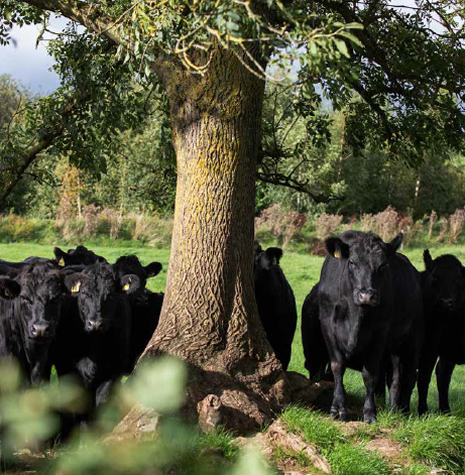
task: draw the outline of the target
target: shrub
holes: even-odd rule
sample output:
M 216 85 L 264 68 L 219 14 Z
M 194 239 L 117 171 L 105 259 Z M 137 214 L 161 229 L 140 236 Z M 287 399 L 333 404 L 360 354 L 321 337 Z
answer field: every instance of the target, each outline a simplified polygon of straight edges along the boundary
M 84 229 L 85 237 L 95 237 L 97 233 L 99 220 L 99 209 L 95 205 L 92 204 L 84 206 L 83 212 L 85 225 Z
M 286 212 L 281 208 L 279 204 L 274 204 L 263 210 L 259 217 L 255 221 L 255 226 L 257 231 L 269 231 L 280 243 L 281 241 L 285 247 L 289 244 L 291 240 L 300 234 L 307 220 L 306 216 L 295 211 Z
M 457 209 L 454 214 L 449 217 L 449 224 L 450 222 L 449 231 L 449 243 L 456 243 L 463 229 L 465 222 L 465 209 Z
M 118 239 L 122 224 L 122 215 L 118 211 L 109 208 L 105 208 L 100 214 L 99 230 L 102 226 L 104 233 L 109 235 L 111 239 Z
M 398 226 L 399 217 L 396 210 L 389 205 L 385 210 L 377 214 L 373 218 L 373 224 L 374 228 L 373 231 L 379 235 L 384 241 L 386 241 L 393 238 L 397 232 Z
M 304 214 L 299 213 L 295 211 L 291 211 L 284 215 L 284 236 L 283 245 L 286 246 L 289 244 L 292 239 L 300 234 L 304 225 L 306 224 L 307 218 Z
M 323 240 L 330 236 L 330 235 L 335 233 L 341 224 L 343 217 L 340 215 L 333 215 L 324 213 L 319 216 L 316 222 L 316 229 L 317 235 L 319 239 Z
M 447 218 L 443 217 L 439 222 L 440 230 L 438 238 L 438 241 L 441 242 L 443 241 L 446 234 L 448 230 L 449 221 Z
M 24 217 L 11 214 L 2 218 L 1 224 L 2 228 L 2 233 L 5 233 L 9 237 L 11 241 L 22 241 L 27 240 L 33 237 L 35 230 L 35 226 L 33 220 L 29 220 Z

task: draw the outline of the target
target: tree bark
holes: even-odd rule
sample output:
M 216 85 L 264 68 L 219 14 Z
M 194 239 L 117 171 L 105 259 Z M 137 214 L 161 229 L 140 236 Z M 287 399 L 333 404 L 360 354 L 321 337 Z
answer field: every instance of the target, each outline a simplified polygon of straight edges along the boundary
M 261 134 L 261 118 L 264 89 L 264 82 L 249 72 L 231 52 L 219 49 L 212 61 L 207 74 L 202 77 L 178 70 L 163 78 L 170 103 L 178 172 L 174 228 L 166 292 L 160 322 L 142 358 L 165 354 L 175 355 L 188 363 L 191 372 L 186 409 L 191 415 L 198 412 L 213 422 L 242 433 L 260 428 L 290 400 L 287 379 L 269 344 L 258 316 L 253 289 L 253 252 L 256 166 Z

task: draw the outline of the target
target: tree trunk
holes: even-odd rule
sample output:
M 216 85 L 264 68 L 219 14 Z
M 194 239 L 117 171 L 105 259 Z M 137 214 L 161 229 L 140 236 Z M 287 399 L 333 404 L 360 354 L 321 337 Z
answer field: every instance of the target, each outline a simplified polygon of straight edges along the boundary
M 174 228 L 166 292 L 159 325 L 142 358 L 165 354 L 175 355 L 188 363 L 190 370 L 187 407 L 191 415 L 199 413 L 203 428 L 220 424 L 238 432 L 257 430 L 269 421 L 275 411 L 279 411 L 289 399 L 287 379 L 267 340 L 257 312 L 253 287 L 253 254 L 256 164 L 261 134 L 261 118 L 264 89 L 264 82 L 249 72 L 230 52 L 221 49 L 215 56 L 206 75 L 202 77 L 181 71 L 164 78 L 170 104 L 178 171 Z

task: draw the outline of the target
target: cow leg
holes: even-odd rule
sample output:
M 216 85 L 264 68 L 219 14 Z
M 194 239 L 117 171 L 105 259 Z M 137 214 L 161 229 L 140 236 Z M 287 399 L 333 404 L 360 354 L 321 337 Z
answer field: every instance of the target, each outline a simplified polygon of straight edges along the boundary
M 343 377 L 346 369 L 345 364 L 340 361 L 331 361 L 331 369 L 334 376 L 334 380 L 335 384 L 334 389 L 333 401 L 330 413 L 333 418 L 339 417 L 343 421 L 347 420 L 346 401 L 345 392 L 343 384 Z
M 368 423 L 372 423 L 376 421 L 376 415 L 375 392 L 377 388 L 378 379 L 381 365 L 379 361 L 370 361 L 369 359 L 365 359 L 365 363 L 362 371 L 363 379 L 366 389 L 366 396 L 363 410 L 364 422 Z
M 390 405 L 391 408 L 398 407 L 400 402 L 400 393 L 401 385 L 400 381 L 401 377 L 400 358 L 396 355 L 391 355 L 391 362 L 390 385 L 389 389 Z
M 114 380 L 109 380 L 104 382 L 99 385 L 96 391 L 95 400 L 97 408 L 98 407 L 103 404 L 105 404 L 108 400 L 112 389 L 114 384 Z
M 417 380 L 417 376 L 418 358 L 415 358 L 415 352 L 408 352 L 402 360 L 401 366 L 402 370 L 401 377 L 401 385 L 399 405 L 400 410 L 404 413 L 408 414 L 410 411 L 410 404 L 411 396 Z
M 439 397 L 439 410 L 444 413 L 450 413 L 449 396 L 449 388 L 451 379 L 455 366 L 455 364 L 441 358 L 440 358 L 438 363 L 436 367 L 436 374 Z
M 419 415 L 422 415 L 428 411 L 427 399 L 429 387 L 433 370 L 437 360 L 437 356 L 436 352 L 425 352 L 422 356 L 420 363 L 419 371 L 418 376 L 418 411 Z

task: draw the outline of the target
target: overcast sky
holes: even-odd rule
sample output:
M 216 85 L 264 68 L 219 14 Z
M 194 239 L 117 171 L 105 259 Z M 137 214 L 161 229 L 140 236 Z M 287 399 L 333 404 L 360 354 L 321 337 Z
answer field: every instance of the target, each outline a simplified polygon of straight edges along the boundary
M 26 26 L 22 28 L 14 28 L 10 34 L 17 41 L 17 46 L 11 45 L 4 47 L 0 45 L 0 75 L 5 73 L 10 74 L 32 90 L 42 94 L 46 94 L 51 92 L 56 89 L 59 84 L 59 80 L 55 73 L 49 71 L 53 63 L 53 59 L 49 56 L 43 43 L 42 42 L 36 50 L 35 44 L 39 33 L 40 26 Z M 66 19 L 60 18 L 55 18 L 51 20 L 50 30 L 59 31 L 66 23 Z M 413 5 L 415 0 L 393 0 L 393 3 L 399 5 Z

